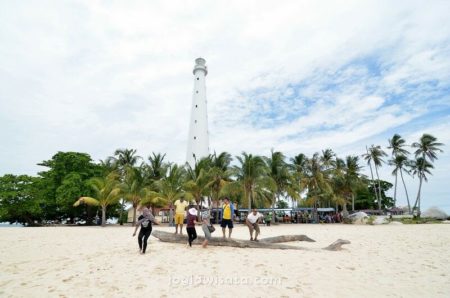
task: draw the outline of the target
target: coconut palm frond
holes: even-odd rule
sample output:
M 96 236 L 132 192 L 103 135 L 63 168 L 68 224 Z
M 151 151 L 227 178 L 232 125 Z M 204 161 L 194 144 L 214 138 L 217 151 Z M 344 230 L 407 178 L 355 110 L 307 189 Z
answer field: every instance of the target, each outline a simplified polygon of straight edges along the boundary
M 86 204 L 92 206 L 99 206 L 99 201 L 93 198 L 89 197 L 81 197 L 72 205 L 75 207 L 79 206 L 81 204 Z

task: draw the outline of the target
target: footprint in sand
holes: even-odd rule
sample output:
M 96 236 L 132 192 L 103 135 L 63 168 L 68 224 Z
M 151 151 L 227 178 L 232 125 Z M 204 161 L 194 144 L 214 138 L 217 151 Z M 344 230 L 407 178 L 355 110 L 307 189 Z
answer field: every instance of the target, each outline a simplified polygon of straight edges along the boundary
M 64 282 L 68 282 L 72 280 L 73 278 L 73 276 L 71 276 L 67 278 L 62 280 Z
M 144 284 L 141 284 L 137 285 L 135 289 L 137 290 L 141 290 L 145 288 L 146 286 Z

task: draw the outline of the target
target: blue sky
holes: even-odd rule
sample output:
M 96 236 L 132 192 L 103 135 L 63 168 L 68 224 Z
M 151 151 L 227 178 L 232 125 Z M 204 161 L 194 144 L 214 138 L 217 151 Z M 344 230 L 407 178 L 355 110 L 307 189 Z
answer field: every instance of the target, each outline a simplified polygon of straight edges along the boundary
M 446 187 L 450 171 L 450 69 L 450 3 L 446 1 L 260 1 L 195 1 L 174 3 L 170 1 L 0 1 L 0 136 L 3 141 L 0 147 L 0 173 L 35 174 L 41 169 L 36 164 L 49 158 L 58 151 L 86 151 L 96 160 L 106 158 L 118 148 L 136 148 L 144 158 L 152 152 L 166 152 L 169 160 L 184 163 L 193 80 L 192 71 L 195 57 L 203 56 L 208 64 L 207 89 L 211 149 L 239 155 L 242 151 L 268 155 L 272 148 L 283 151 L 290 157 L 299 153 L 311 154 L 330 147 L 340 156 L 364 153 L 365 145 L 377 144 L 387 147 L 387 139 L 398 132 L 411 144 L 424 133 L 431 133 L 446 145 L 428 182 L 423 188 L 423 207 L 440 206 L 450 213 L 450 193 Z M 418 180 L 407 177 L 410 193 L 416 194 Z M 389 167 L 382 166 L 381 179 L 393 181 Z M 405 204 L 404 192 L 399 191 L 399 204 Z

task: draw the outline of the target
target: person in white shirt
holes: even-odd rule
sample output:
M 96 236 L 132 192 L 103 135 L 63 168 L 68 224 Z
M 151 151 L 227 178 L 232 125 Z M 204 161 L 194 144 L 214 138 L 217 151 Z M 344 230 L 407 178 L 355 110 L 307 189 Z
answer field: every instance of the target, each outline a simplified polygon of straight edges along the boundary
M 258 241 L 257 237 L 260 233 L 259 222 L 260 224 L 262 217 L 263 219 L 263 215 L 256 210 L 258 209 L 252 209 L 252 212 L 247 216 L 246 223 L 249 229 L 250 235 L 250 241 Z M 255 231 L 255 236 L 253 239 L 253 231 Z

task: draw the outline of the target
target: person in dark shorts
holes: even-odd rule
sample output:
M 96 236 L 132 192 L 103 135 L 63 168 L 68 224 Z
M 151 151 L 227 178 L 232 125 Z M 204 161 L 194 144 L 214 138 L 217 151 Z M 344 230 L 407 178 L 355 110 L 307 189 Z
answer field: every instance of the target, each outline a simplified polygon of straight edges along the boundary
M 138 235 L 138 242 L 141 254 L 145 254 L 147 246 L 147 241 L 151 234 L 152 230 L 152 223 L 157 224 L 155 225 L 159 224 L 151 213 L 149 209 L 144 207 L 142 210 L 142 214 L 143 215 L 139 216 L 133 236 L 135 236 L 138 228 L 140 227 L 140 231 Z
M 227 226 L 229 230 L 228 238 L 232 238 L 231 237 L 233 226 L 234 207 L 233 206 L 230 202 L 229 198 L 225 197 L 224 200 L 224 204 L 222 207 L 222 220 L 221 225 L 223 234 L 223 238 L 226 238 L 225 234 L 225 230 Z
M 188 235 L 188 243 L 190 247 L 192 246 L 192 242 L 197 238 L 197 232 L 196 234 L 195 224 L 198 223 L 197 220 L 197 210 L 195 207 L 191 207 L 190 209 L 189 207 L 187 218 L 187 226 L 186 230 Z

